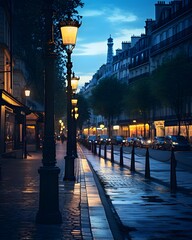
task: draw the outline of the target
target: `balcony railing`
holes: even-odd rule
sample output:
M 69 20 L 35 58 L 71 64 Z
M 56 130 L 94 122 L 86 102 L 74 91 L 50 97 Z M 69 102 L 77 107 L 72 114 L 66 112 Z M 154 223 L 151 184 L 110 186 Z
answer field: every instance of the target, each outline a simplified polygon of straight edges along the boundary
M 176 11 L 177 12 L 172 13 L 166 18 L 162 20 L 158 21 L 158 23 L 154 24 L 152 28 L 153 31 L 157 29 L 170 21 L 176 18 L 177 17 L 182 16 L 180 15 L 184 14 L 192 9 L 192 2 L 188 2 L 190 3 L 185 6 Z
M 160 51 L 164 51 L 166 47 L 167 48 L 168 48 L 175 44 L 178 44 L 178 42 L 183 42 L 181 41 L 188 39 L 186 38 L 191 37 L 192 33 L 192 26 L 190 26 L 190 27 L 183 30 L 176 34 L 171 37 L 170 37 L 151 47 L 150 53 L 153 54 L 154 54 Z
M 130 69 L 138 66 L 146 63 L 149 62 L 149 57 L 146 57 L 137 61 L 133 61 L 135 62 L 129 64 L 128 68 Z

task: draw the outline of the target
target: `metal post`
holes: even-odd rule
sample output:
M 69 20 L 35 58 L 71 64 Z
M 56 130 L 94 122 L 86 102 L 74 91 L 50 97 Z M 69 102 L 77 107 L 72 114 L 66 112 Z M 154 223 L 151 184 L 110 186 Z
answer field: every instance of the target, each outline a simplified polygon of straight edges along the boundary
M 131 156 L 131 166 L 130 170 L 133 172 L 135 172 L 135 148 L 134 144 L 133 144 Z
M 65 158 L 65 171 L 64 180 L 73 181 L 75 181 L 74 166 L 74 160 L 75 158 L 73 154 L 72 141 L 72 115 L 71 113 L 72 109 L 72 105 L 71 101 L 72 97 L 71 76 L 72 72 L 72 65 L 71 58 L 72 50 L 70 49 L 66 49 L 67 55 L 67 66 L 66 64 L 67 70 L 67 79 L 68 83 L 67 90 L 67 130 L 67 152 Z
M 104 159 L 107 159 L 107 146 L 105 142 L 104 149 Z
M 38 171 L 40 176 L 40 184 L 39 205 L 39 209 L 36 216 L 36 222 L 43 224 L 58 224 L 62 222 L 62 218 L 61 214 L 59 210 L 59 196 L 58 177 L 60 170 L 56 165 L 55 151 L 54 128 L 54 91 L 53 93 L 54 85 L 54 65 L 55 55 L 53 51 L 54 43 L 52 37 L 52 1 L 48 1 L 47 6 L 46 12 L 47 14 L 46 21 L 47 40 L 45 62 L 45 116 L 44 135 L 42 167 L 40 167 Z
M 94 152 L 94 144 L 92 140 L 91 142 L 91 150 L 93 154 Z
M 114 162 L 114 147 L 112 143 L 111 146 L 111 162 Z
M 73 112 L 72 116 L 73 120 L 72 118 L 73 122 L 72 127 L 73 131 L 73 135 L 72 133 L 73 139 L 72 143 L 73 147 L 73 154 L 76 159 L 78 157 L 77 152 L 77 146 L 76 131 L 76 122 L 75 113 L 75 109 L 73 109 L 73 111 L 71 112 Z
M 120 166 L 123 166 L 124 165 L 123 160 L 123 146 L 121 144 L 120 151 Z
M 150 177 L 150 169 L 149 154 L 149 150 L 147 146 L 146 154 L 145 169 L 145 178 L 149 179 Z
M 172 193 L 176 192 L 177 187 L 176 172 L 176 168 L 177 162 L 175 158 L 174 150 L 172 147 L 171 153 L 170 172 L 170 188 L 171 192 L 174 192 Z
M 99 143 L 99 157 L 101 157 L 101 143 Z
M 23 116 L 23 129 L 22 127 L 23 131 L 22 137 L 23 141 L 23 151 L 22 158 L 27 158 L 27 149 L 26 134 L 26 111 Z
M 94 147 L 94 151 L 93 151 L 96 156 L 97 152 L 97 144 L 98 143 L 94 142 L 93 147 Z

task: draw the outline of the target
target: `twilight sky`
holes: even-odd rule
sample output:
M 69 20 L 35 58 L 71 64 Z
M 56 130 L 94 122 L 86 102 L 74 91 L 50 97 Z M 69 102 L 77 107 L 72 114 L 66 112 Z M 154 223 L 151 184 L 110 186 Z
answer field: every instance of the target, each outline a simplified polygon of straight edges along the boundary
M 107 55 L 107 40 L 111 34 L 114 43 L 113 50 L 115 55 L 115 49 L 121 48 L 122 41 L 130 41 L 130 37 L 134 35 L 138 36 L 144 33 L 145 19 L 155 19 L 155 4 L 158 0 L 82 0 L 84 3 L 84 7 L 79 10 L 79 14 L 83 16 L 81 28 L 79 28 L 76 45 L 72 55 L 73 69 L 75 75 L 80 77 L 79 88 L 83 87 L 85 82 L 88 82 L 100 67 L 101 66 L 106 63 Z

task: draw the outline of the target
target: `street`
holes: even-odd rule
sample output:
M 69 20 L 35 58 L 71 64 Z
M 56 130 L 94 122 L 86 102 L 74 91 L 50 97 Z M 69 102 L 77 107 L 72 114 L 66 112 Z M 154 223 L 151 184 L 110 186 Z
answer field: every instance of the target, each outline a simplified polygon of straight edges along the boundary
M 184 169 L 184 170 L 192 172 L 192 151 L 175 151 L 175 157 L 177 161 L 177 167 Z M 171 156 L 171 151 L 157 150 L 156 150 L 149 148 L 149 152 L 150 158 L 156 160 L 161 161 L 168 162 Z M 145 157 L 146 153 L 146 148 L 135 148 L 135 154 L 141 156 Z M 126 158 L 126 154 L 130 154 L 132 150 L 132 147 L 128 147 L 126 146 L 122 148 Z M 118 145 L 114 147 L 116 154 L 118 154 L 120 147 L 119 145 Z
M 124 152 L 123 157 L 124 167 L 119 166 L 119 160 L 120 156 L 119 151 L 119 146 L 114 146 L 114 163 L 110 160 L 111 155 L 110 146 L 107 146 L 107 156 L 108 160 L 103 159 L 103 148 L 101 151 L 101 158 L 96 155 L 92 156 L 89 151 L 83 151 L 98 176 L 105 189 L 106 194 L 113 206 L 114 211 L 118 214 L 124 229 L 125 239 L 140 239 L 144 240 L 155 239 L 191 239 L 191 190 L 191 174 L 177 166 L 176 170 L 177 180 L 177 190 L 175 194 L 170 191 L 170 152 L 160 151 L 148 151 L 160 160 L 155 160 L 150 157 L 150 167 L 151 179 L 145 179 L 145 157 L 146 149 L 135 148 L 135 172 L 130 171 L 131 153 L 131 148 L 124 147 Z M 162 154 L 161 158 L 158 157 Z
M 170 187 L 173 182 L 171 182 L 171 151 L 165 151 L 159 150 L 149 149 L 149 173 L 150 177 L 164 185 L 170 188 Z M 191 180 L 192 162 L 190 161 L 192 156 L 192 152 L 175 152 L 176 166 L 175 172 L 176 178 L 176 182 L 177 188 L 182 191 L 186 191 L 186 189 L 191 189 L 190 184 Z M 146 167 L 146 148 L 134 148 L 134 153 L 135 151 L 134 158 L 135 172 L 145 175 Z M 131 168 L 132 151 L 132 147 L 123 147 L 123 163 L 124 167 Z M 116 145 L 114 147 L 114 162 L 120 164 L 120 146 Z M 107 146 L 106 157 L 107 159 L 111 160 L 111 146 L 109 145 Z M 101 156 L 104 156 L 104 146 L 102 146 L 101 151 Z M 97 148 L 97 153 L 99 152 L 99 148 Z

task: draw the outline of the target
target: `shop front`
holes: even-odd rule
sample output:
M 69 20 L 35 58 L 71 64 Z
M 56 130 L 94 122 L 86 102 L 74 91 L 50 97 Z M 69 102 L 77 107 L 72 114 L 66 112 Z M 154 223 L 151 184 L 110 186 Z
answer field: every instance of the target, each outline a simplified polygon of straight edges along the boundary
M 10 155 L 11 156 L 15 155 L 19 157 L 22 157 L 23 151 L 23 135 L 25 124 L 25 117 L 27 113 L 27 110 L 24 105 L 7 92 L 3 90 L 0 90 L 0 154 L 6 156 Z
M 32 112 L 26 117 L 26 142 L 27 152 L 30 152 L 35 151 L 42 148 L 42 145 L 44 133 L 43 114 L 44 113 Z

